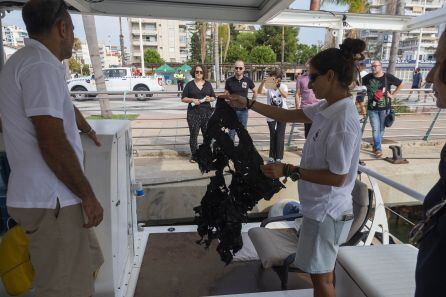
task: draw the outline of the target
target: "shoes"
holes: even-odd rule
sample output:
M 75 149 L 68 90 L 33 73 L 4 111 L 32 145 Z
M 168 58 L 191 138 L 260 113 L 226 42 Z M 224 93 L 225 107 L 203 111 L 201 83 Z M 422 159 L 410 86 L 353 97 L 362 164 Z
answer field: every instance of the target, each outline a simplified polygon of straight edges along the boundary
M 360 123 L 364 123 L 365 119 L 365 117 L 360 119 Z
M 274 159 L 270 157 L 267 162 L 269 164 L 270 164 L 274 163 Z
M 375 157 L 379 158 L 383 156 L 381 155 L 383 155 L 381 150 L 376 150 L 374 151 Z
M 196 163 L 196 161 L 192 159 L 190 159 L 189 162 L 192 163 Z
M 277 163 L 281 163 L 283 161 L 280 159 L 276 159 L 275 162 Z

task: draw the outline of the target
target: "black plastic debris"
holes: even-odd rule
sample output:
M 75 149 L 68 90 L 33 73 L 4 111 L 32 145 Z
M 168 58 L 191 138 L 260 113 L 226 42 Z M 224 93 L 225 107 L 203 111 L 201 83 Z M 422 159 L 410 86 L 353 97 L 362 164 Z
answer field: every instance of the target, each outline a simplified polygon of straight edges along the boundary
M 247 222 L 247 213 L 262 199 L 268 200 L 285 186 L 277 179 L 271 179 L 265 176 L 260 170 L 263 160 L 257 151 L 250 136 L 238 119 L 234 110 L 222 99 L 218 99 L 215 111 L 209 121 L 202 145 L 201 144 L 193 157 L 198 163 L 201 173 L 215 171 L 215 176 L 211 177 L 206 193 L 202 199 L 200 206 L 195 207 L 197 230 L 201 238 L 197 243 L 204 244 L 208 249 L 213 239 L 218 239 L 219 243 L 217 249 L 222 261 L 228 264 L 232 261 L 233 255 L 242 248 L 243 244 L 241 234 L 242 223 Z M 235 129 L 239 139 L 239 143 L 236 147 L 228 134 L 229 129 Z M 224 172 L 225 168 L 233 176 L 229 187 L 225 184 Z

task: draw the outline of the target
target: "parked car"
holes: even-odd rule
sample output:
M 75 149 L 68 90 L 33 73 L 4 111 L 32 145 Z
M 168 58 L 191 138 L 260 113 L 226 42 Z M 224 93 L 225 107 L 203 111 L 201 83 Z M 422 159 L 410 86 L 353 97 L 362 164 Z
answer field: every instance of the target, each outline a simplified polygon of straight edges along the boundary
M 162 79 L 156 77 L 142 76 L 133 76 L 130 68 L 122 67 L 124 68 L 109 68 L 103 69 L 107 91 L 117 91 L 121 92 L 128 91 L 152 91 L 157 92 L 165 90 Z M 74 78 L 67 81 L 68 89 L 73 92 L 93 92 L 97 91 L 94 76 L 90 76 L 86 77 Z M 136 100 L 147 100 L 148 96 L 152 98 L 153 94 L 136 94 Z M 82 100 L 92 96 L 86 96 L 82 94 L 72 94 L 76 100 Z

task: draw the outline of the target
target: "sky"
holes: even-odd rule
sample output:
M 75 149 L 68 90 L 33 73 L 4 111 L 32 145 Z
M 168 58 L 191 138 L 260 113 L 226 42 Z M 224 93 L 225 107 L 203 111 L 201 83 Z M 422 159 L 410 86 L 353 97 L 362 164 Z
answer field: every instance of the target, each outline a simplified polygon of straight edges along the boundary
M 98 42 L 107 45 L 119 45 L 119 18 L 115 17 L 95 16 L 98 39 Z M 319 28 L 301 28 L 298 36 L 299 42 L 307 44 L 318 44 L 324 42 L 325 29 Z M 7 14 L 5 18 L 1 21 L 3 25 L 14 25 L 25 28 L 20 11 L 14 11 Z M 72 15 L 73 22 L 75 29 L 75 36 L 79 38 L 83 41 L 85 41 L 85 34 L 81 17 L 80 15 Z M 310 0 L 297 0 L 289 7 L 296 9 L 309 9 L 310 4 Z M 321 9 L 333 11 L 346 11 L 348 6 L 343 6 L 327 3 L 322 5 Z M 128 24 L 126 18 L 122 18 L 122 25 L 125 44 L 127 47 L 129 44 Z

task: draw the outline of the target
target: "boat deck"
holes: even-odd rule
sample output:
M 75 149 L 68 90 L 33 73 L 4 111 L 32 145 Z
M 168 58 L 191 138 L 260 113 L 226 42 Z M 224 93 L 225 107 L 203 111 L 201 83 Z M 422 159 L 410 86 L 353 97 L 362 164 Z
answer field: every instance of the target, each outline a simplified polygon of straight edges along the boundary
M 280 290 L 280 282 L 278 276 L 271 270 L 262 270 L 260 261 L 234 262 L 226 266 L 220 259 L 216 251 L 217 241 L 213 242 L 208 250 L 195 242 L 200 238 L 196 232 L 186 232 L 182 233 L 168 233 L 150 234 L 143 259 L 134 297 L 166 297 L 188 297 L 267 292 Z M 288 286 L 289 290 L 312 288 L 309 275 L 302 273 L 291 273 Z

